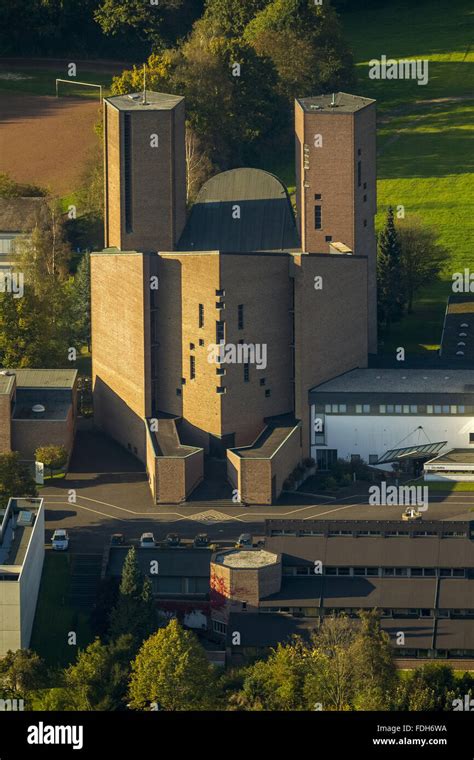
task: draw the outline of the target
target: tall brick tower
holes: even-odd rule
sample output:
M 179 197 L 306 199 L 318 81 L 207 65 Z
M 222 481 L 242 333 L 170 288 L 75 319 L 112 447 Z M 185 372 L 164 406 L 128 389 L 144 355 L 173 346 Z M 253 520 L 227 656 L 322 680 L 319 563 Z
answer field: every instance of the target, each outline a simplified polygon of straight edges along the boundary
M 186 204 L 185 153 L 185 116 L 184 97 L 147 91 L 142 93 L 110 97 L 104 100 L 105 190 L 105 245 L 123 250 L 136 250 L 142 252 L 174 250 L 185 223 Z
M 330 251 L 330 245 L 339 242 L 349 247 L 355 255 L 368 256 L 368 317 L 369 351 L 375 353 L 377 348 L 376 281 L 376 242 L 374 226 L 374 216 L 376 212 L 376 109 L 374 100 L 339 92 L 335 94 L 295 100 L 295 115 L 297 192 L 298 223 L 303 252 L 325 253 Z

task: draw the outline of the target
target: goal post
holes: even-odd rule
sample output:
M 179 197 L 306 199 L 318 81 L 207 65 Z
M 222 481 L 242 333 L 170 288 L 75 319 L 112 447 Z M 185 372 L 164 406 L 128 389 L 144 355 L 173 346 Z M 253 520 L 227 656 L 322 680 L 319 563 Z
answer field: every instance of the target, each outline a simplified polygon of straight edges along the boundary
M 56 81 L 56 97 L 59 97 L 59 84 L 62 83 L 73 85 L 78 85 L 88 87 L 99 88 L 99 97 L 101 103 L 103 98 L 102 92 L 103 90 L 103 86 L 99 84 L 89 83 L 73 80 L 75 79 L 66 79 L 56 78 L 55 83 Z

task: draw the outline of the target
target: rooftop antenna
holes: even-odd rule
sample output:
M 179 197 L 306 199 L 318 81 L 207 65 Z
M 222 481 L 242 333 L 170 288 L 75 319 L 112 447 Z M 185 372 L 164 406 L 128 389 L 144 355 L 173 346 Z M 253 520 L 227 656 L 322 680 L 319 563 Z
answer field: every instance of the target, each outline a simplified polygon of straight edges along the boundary
M 146 96 L 146 65 L 144 62 L 143 67 L 143 88 L 142 105 L 147 105 Z
M 332 96 L 331 105 L 330 103 L 331 107 L 335 107 L 336 106 L 335 97 L 335 93 L 333 93 Z

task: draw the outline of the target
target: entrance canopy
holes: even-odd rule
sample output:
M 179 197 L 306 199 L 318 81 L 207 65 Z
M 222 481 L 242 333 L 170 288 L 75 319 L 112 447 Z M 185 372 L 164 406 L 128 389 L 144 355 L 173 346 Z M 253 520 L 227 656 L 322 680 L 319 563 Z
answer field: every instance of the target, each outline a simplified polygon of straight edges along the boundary
M 379 458 L 375 464 L 378 465 L 386 463 L 395 462 L 407 459 L 416 459 L 426 457 L 431 457 L 437 455 L 448 442 L 444 441 L 443 442 L 439 442 L 415 445 L 413 446 L 388 450 Z

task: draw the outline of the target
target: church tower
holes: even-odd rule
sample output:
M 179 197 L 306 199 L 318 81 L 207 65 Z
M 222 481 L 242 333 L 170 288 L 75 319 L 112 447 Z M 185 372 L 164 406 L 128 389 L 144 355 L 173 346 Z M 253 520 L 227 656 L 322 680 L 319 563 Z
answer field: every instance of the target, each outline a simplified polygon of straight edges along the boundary
M 105 192 L 105 246 L 142 252 L 173 251 L 185 225 L 186 208 L 185 125 L 184 98 L 167 94 L 145 91 L 140 93 L 110 97 L 104 100 Z
M 303 251 L 313 253 L 328 253 L 334 251 L 334 243 L 342 243 L 356 255 L 368 257 L 368 309 L 369 353 L 377 353 L 376 276 L 376 241 L 374 223 L 376 208 L 376 106 L 374 100 L 340 92 L 335 94 L 297 99 L 295 104 L 296 162 L 298 223 Z

